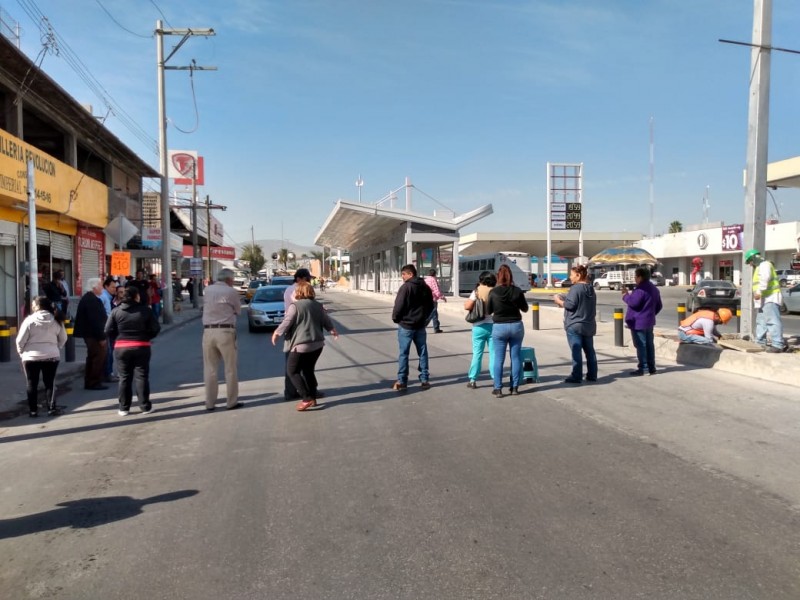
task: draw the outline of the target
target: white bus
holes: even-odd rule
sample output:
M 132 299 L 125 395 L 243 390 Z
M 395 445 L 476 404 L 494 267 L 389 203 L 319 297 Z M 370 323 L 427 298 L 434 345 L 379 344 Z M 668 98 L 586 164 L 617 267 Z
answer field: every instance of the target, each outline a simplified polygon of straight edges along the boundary
M 525 292 L 530 291 L 530 267 L 531 263 L 529 253 L 503 251 L 494 253 L 459 257 L 459 293 L 469 293 L 477 286 L 479 274 L 486 270 L 496 274 L 501 265 L 505 264 L 510 267 L 515 285 Z

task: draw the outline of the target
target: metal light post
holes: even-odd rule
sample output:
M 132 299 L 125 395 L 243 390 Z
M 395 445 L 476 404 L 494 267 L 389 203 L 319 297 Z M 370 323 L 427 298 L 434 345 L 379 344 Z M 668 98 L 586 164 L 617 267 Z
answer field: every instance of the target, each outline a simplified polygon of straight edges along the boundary
M 359 174 L 358 178 L 355 183 L 358 193 L 358 202 L 361 203 L 361 189 L 363 186 L 364 182 Z

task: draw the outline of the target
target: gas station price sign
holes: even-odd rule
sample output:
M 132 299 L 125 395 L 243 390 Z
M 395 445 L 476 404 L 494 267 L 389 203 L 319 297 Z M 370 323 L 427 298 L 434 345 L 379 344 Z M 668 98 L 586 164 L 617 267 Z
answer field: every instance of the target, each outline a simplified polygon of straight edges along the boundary
M 551 230 L 580 230 L 582 225 L 582 203 L 578 202 L 551 202 L 550 223 Z

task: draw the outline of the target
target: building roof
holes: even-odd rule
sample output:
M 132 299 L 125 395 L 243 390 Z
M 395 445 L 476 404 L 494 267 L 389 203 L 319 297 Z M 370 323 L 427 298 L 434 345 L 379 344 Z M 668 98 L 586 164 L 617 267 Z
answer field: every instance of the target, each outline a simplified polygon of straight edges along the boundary
M 767 167 L 767 187 L 773 187 L 796 188 L 800 187 L 800 157 L 796 157 L 785 160 L 769 163 Z
M 95 151 L 97 155 L 131 173 L 144 177 L 159 177 L 160 173 L 139 157 L 104 126 L 82 105 L 70 95 L 6 38 L 0 34 L 0 82 L 15 90 L 25 84 L 25 101 L 30 109 L 46 116 L 61 127 L 66 127 L 67 123 L 78 134 L 80 144 Z M 31 131 L 30 125 L 25 132 L 25 141 L 36 135 L 36 131 Z
M 346 249 L 351 251 L 374 246 L 378 241 L 389 238 L 400 223 L 411 223 L 426 227 L 430 227 L 432 231 L 457 232 L 462 228 L 493 213 L 492 204 L 485 205 L 462 215 L 454 216 L 450 213 L 446 216 L 427 215 L 393 208 L 386 208 L 370 204 L 339 200 L 323 225 L 315 239 L 315 245 Z
M 547 257 L 547 232 L 528 232 L 502 233 L 489 232 L 468 234 L 460 238 L 460 255 L 467 256 L 503 251 L 513 251 L 524 252 L 537 257 Z M 583 231 L 583 256 L 592 256 L 609 247 L 633 243 L 643 239 L 641 234 L 632 232 L 610 233 L 589 232 Z M 551 246 L 552 254 L 570 258 L 579 256 L 579 241 L 580 235 L 578 231 L 551 231 Z

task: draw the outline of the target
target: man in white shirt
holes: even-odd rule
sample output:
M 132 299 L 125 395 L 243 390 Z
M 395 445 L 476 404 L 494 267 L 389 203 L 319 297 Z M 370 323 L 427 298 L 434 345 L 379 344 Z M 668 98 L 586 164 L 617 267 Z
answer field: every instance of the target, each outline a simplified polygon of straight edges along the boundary
M 744 257 L 745 263 L 753 267 L 752 287 L 753 291 L 754 305 L 758 312 L 756 322 L 756 342 L 765 348 L 766 352 L 775 353 L 785 352 L 786 347 L 783 340 L 782 323 L 780 312 L 782 298 L 779 279 L 772 263 L 764 259 L 758 250 L 752 249 L 746 252 Z
M 213 411 L 217 400 L 218 390 L 218 367 L 221 359 L 224 363 L 227 403 L 225 407 L 229 410 L 240 408 L 244 404 L 238 400 L 238 373 L 237 366 L 238 354 L 236 340 L 236 323 L 241 310 L 240 294 L 233 288 L 234 270 L 222 268 L 217 275 L 216 282 L 206 288 L 203 303 L 203 345 L 205 400 L 206 411 Z

